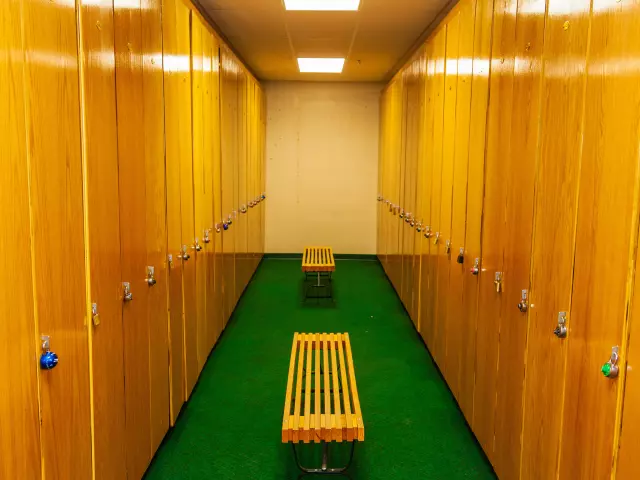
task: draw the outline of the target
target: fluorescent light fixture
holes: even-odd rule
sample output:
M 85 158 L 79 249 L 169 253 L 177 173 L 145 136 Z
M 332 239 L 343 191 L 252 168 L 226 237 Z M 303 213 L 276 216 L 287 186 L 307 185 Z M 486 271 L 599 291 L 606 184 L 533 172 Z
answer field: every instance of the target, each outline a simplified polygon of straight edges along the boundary
M 284 0 L 285 8 L 286 10 L 309 11 L 357 11 L 359 8 L 360 0 Z
M 298 58 L 299 69 L 301 73 L 342 73 L 345 60 L 344 58 Z

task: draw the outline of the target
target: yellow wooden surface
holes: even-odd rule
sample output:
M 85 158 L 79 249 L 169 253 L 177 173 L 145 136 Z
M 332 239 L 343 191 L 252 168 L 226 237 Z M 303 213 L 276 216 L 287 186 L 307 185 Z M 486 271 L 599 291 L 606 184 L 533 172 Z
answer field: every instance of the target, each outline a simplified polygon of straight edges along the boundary
M 236 169 L 237 195 L 234 207 L 237 211 L 237 222 L 233 225 L 236 229 L 236 283 L 235 290 L 237 298 L 241 295 L 248 280 L 249 269 L 248 264 L 248 251 L 247 238 L 248 222 L 247 213 L 241 213 L 242 206 L 247 209 L 247 159 L 246 136 L 247 106 L 246 93 L 248 77 L 241 69 L 238 74 L 237 109 L 237 154 L 235 163 Z
M 127 473 L 135 477 L 141 477 L 151 459 L 150 386 L 149 327 L 149 287 L 145 279 L 147 264 L 147 231 L 140 227 L 146 224 L 147 214 L 145 175 L 145 148 L 140 139 L 144 134 L 144 115 L 138 104 L 144 93 L 142 78 L 142 36 L 140 8 L 114 8 L 116 72 L 119 193 L 122 271 L 122 281 L 130 283 L 132 300 L 123 302 L 124 359 L 125 363 L 126 453 Z
M 364 441 L 364 426 L 358 393 L 349 334 L 303 334 L 295 333 L 291 353 L 285 395 L 285 401 L 282 428 L 282 443 L 304 443 L 328 441 Z M 324 402 L 321 401 L 320 385 L 324 385 Z M 315 389 L 315 395 L 310 392 L 313 385 Z
M 0 227 L 0 314 L 0 343 L 7 366 L 0 379 L 0 419 L 0 449 L 3 453 L 0 463 L 0 478 L 41 478 L 41 464 L 38 381 L 35 361 L 39 355 L 34 338 L 37 333 L 33 299 L 32 268 L 32 244 L 30 238 L 29 188 L 25 111 L 25 93 L 23 71 L 23 57 L 12 53 L 21 49 L 21 2 L 12 0 L 0 3 L 0 96 L 3 100 L 3 106 L 0 110 L 0 156 L 3 166 L 0 176 L 0 209 L 5 220 Z
M 82 6 L 78 15 L 80 34 L 82 114 L 83 118 L 83 146 L 85 193 L 85 244 L 88 254 L 88 266 L 89 304 L 96 304 L 98 311 L 96 322 L 91 319 L 88 323 L 91 339 L 92 366 L 91 371 L 92 392 L 93 464 L 95 478 L 124 478 L 126 474 L 126 453 L 124 367 L 122 300 L 119 295 L 122 280 L 120 246 L 118 166 L 113 10 L 111 1 Z M 104 362 L 103 358 L 110 358 L 110 362 Z
M 316 272 L 335 271 L 335 261 L 332 248 L 330 247 L 305 247 L 302 259 L 302 272 Z
M 561 438 L 567 344 L 571 342 L 572 333 L 571 298 L 574 267 L 574 244 L 576 232 L 576 215 L 583 132 L 585 70 L 589 28 L 589 1 L 579 0 L 569 3 L 550 0 L 549 9 L 566 8 L 567 14 L 560 16 L 549 15 L 546 21 L 543 68 L 543 83 L 539 162 L 537 172 L 536 193 L 532 264 L 532 290 L 527 352 L 527 368 L 525 390 L 521 479 L 544 478 L 555 475 L 558 467 Z M 557 324 L 558 314 L 562 311 L 567 312 L 567 325 L 569 332 L 566 339 L 556 338 L 552 333 Z M 603 351 L 605 361 L 609 352 Z
M 165 143 L 166 155 L 165 161 L 167 205 L 167 242 L 168 254 L 172 260 L 168 267 L 169 311 L 170 393 L 170 419 L 173 426 L 185 400 L 184 349 L 184 337 L 182 315 L 182 262 L 180 258 L 182 245 L 181 221 L 180 168 L 179 111 L 181 107 L 179 94 L 184 74 L 189 68 L 189 59 L 181 56 L 177 39 L 177 0 L 163 0 L 162 9 L 163 20 L 164 84 L 165 127 L 166 137 Z
M 583 477 L 604 478 L 610 475 L 619 423 L 617 403 L 622 391 L 622 378 L 614 379 L 605 378 L 599 369 L 610 358 L 612 346 L 622 346 L 628 337 L 626 326 L 631 298 L 630 286 L 636 252 L 638 225 L 638 171 L 640 119 L 637 107 L 640 101 L 640 85 L 637 77 L 612 67 L 612 62 L 624 62 L 637 57 L 639 49 L 640 3 L 627 0 L 615 6 L 601 1 L 594 1 L 588 52 L 586 89 L 582 127 L 582 152 L 575 246 L 575 267 L 568 342 L 560 459 L 560 478 Z M 580 43 L 588 19 L 580 14 L 573 23 Z M 581 46 L 569 51 L 582 56 Z M 588 8 L 578 2 L 575 8 Z M 607 232 L 600 236 L 593 232 Z
M 83 209 L 80 107 L 76 11 L 68 3 L 56 2 L 23 2 L 22 7 L 22 45 L 24 52 L 25 111 L 26 115 L 32 235 L 32 265 L 37 325 L 35 336 L 46 334 L 51 336 L 51 348 L 59 355 L 60 363 L 54 370 L 40 372 L 41 443 L 44 475 L 49 479 L 89 478 L 91 474 L 91 451 L 88 332 L 86 322 L 85 266 L 83 236 Z M 42 52 L 47 52 L 46 58 L 55 60 L 51 63 L 42 61 Z M 3 26 L 3 36 L 12 33 Z M 11 26 L 20 24 L 17 17 Z
M 466 225 L 467 187 L 472 76 L 471 61 L 473 57 L 475 2 L 467 1 L 459 4 L 459 40 L 457 58 L 453 59 L 457 64 L 457 85 L 453 164 L 453 185 L 451 208 L 451 225 L 449 263 L 449 285 L 447 298 L 447 320 L 443 326 L 444 336 L 444 373 L 455 397 L 459 400 L 460 367 L 463 335 L 468 327 L 463 320 L 463 280 L 467 264 L 457 262 L 460 251 L 464 252 L 464 246 Z

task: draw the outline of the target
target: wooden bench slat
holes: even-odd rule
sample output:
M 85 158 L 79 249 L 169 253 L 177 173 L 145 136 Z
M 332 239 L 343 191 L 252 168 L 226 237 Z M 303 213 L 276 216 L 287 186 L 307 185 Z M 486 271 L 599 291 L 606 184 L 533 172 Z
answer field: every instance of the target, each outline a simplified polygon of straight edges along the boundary
M 332 427 L 333 431 L 333 439 L 337 441 L 342 441 L 342 424 L 341 417 L 340 394 L 339 376 L 336 351 L 336 343 L 337 339 L 335 334 L 331 334 L 330 338 L 331 362 L 334 408 L 334 415 L 335 423 Z
M 315 338 L 315 335 L 306 335 L 305 338 L 306 349 L 307 349 L 306 373 L 305 377 L 306 381 L 305 388 L 305 395 L 304 418 L 305 418 L 303 434 L 303 439 L 304 443 L 309 443 L 310 439 L 311 399 L 312 395 L 311 388 L 312 366 L 312 343 Z
M 289 421 L 291 406 L 292 391 L 294 374 L 295 361 L 298 343 L 298 333 L 295 333 L 290 359 L 290 363 L 286 390 L 284 411 L 282 433 L 283 442 L 287 442 L 291 440 L 290 431 L 291 426 Z
M 323 433 L 323 439 L 326 441 L 331 441 L 332 437 L 331 430 L 331 402 L 330 395 L 329 354 L 328 335 L 323 332 L 323 348 L 324 380 L 324 388 L 325 400 L 324 404 L 325 422 L 325 430 Z
M 338 339 L 337 346 L 340 369 L 340 383 L 343 391 L 342 395 L 345 417 L 345 433 L 347 441 L 353 441 L 354 435 L 350 403 L 349 384 L 347 380 L 347 370 L 345 364 L 343 340 L 343 335 L 338 333 Z
M 335 262 L 333 254 L 332 247 L 305 247 L 303 255 L 302 268 L 303 272 L 318 272 L 335 271 Z
M 349 334 L 345 332 L 344 339 L 347 356 L 351 389 L 355 414 L 358 428 L 357 437 L 358 441 L 364 441 L 364 427 L 362 415 L 356 381 L 352 353 Z
M 315 371 L 315 384 L 314 407 L 315 427 L 313 440 L 317 442 L 321 439 L 321 396 L 320 397 L 321 389 L 321 385 L 320 381 L 321 373 L 320 355 L 321 351 L 320 344 L 320 334 L 314 335 L 315 361 L 314 369 Z
M 299 432 L 300 424 L 300 413 L 302 389 L 302 383 L 304 360 L 305 345 L 306 333 L 299 336 L 299 347 L 298 367 L 294 411 L 294 422 L 292 436 L 293 442 L 299 442 L 300 440 Z

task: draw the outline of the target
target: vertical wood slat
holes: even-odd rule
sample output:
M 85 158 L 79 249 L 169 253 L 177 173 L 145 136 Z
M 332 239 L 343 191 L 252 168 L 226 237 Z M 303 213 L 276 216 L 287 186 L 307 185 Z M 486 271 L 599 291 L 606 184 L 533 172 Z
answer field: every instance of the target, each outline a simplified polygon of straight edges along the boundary
M 283 420 L 282 435 L 283 443 L 292 440 L 291 433 L 290 415 L 292 391 L 294 374 L 295 362 L 299 334 L 295 332 L 290 360 L 285 400 Z
M 320 394 L 321 386 L 320 380 L 321 374 L 320 355 L 321 351 L 320 334 L 315 334 L 314 337 L 315 359 L 315 384 L 314 407 L 315 426 L 313 440 L 317 442 L 320 440 L 321 424 L 321 400 Z
M 301 394 L 302 390 L 302 373 L 304 362 L 304 355 L 306 334 L 301 334 L 299 338 L 299 344 L 300 346 L 298 360 L 298 367 L 295 398 L 294 413 L 294 421 L 292 439 L 295 443 L 300 441 L 299 433 L 300 421 Z
M 343 335 L 338 333 L 338 340 L 337 345 L 340 370 L 340 383 L 342 386 L 342 395 L 344 407 L 346 424 L 344 430 L 347 441 L 354 441 L 354 432 L 353 428 L 349 395 L 349 385 L 347 381 L 347 374 L 345 365 L 345 361 L 343 349 Z
M 322 336 L 323 340 L 323 349 L 324 379 L 324 390 L 325 400 L 324 404 L 325 420 L 325 429 L 323 433 L 323 439 L 326 441 L 331 441 L 332 437 L 331 430 L 331 410 L 330 387 L 329 362 L 328 336 L 325 332 Z
M 358 427 L 357 437 L 358 441 L 364 441 L 364 428 L 361 409 L 359 399 L 355 376 L 352 353 L 350 342 L 349 334 L 345 332 L 344 337 L 345 345 L 348 361 L 349 374 L 351 391 L 352 393 L 354 410 Z
M 315 339 L 315 335 L 305 335 L 305 343 L 307 350 L 307 354 L 305 382 L 305 397 L 304 418 L 303 443 L 309 443 L 310 439 L 310 424 L 311 414 L 310 410 L 311 402 L 311 387 L 312 365 L 312 343 Z
M 334 421 L 332 425 L 333 433 L 333 439 L 337 441 L 342 441 L 342 419 L 340 403 L 340 398 L 339 377 L 336 352 L 336 334 L 331 334 L 330 348 L 331 352 L 331 363 L 332 381 L 333 389 L 334 413 L 333 417 Z

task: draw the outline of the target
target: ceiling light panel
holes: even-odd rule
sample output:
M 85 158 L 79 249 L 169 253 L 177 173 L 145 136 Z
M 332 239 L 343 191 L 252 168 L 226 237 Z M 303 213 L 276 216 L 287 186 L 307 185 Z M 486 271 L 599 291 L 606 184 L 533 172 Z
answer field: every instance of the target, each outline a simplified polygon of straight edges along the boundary
M 360 0 L 284 0 L 285 8 L 286 10 L 297 11 L 357 11 L 359 8 Z
M 342 73 L 345 60 L 344 58 L 298 58 L 299 69 L 301 73 Z

